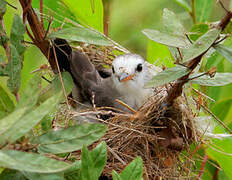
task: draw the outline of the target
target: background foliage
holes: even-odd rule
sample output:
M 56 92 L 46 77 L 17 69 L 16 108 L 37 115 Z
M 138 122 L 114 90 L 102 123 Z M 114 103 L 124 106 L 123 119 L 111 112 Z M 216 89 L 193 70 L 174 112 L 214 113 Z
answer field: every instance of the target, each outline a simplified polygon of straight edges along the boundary
M 74 126 L 54 132 L 50 132 L 51 125 L 55 110 L 62 99 L 58 80 L 54 79 L 53 84 L 58 91 L 50 91 L 56 95 L 47 94 L 42 96 L 40 91 L 49 84 L 31 72 L 48 62 L 35 46 L 27 44 L 26 48 L 20 43 L 24 36 L 25 40 L 31 41 L 25 33 L 21 19 L 22 12 L 19 2 L 15 0 L 6 1 L 15 6 L 17 10 L 7 5 L 4 21 L 6 34 L 1 36 L 1 41 L 7 40 L 11 50 L 11 61 L 4 70 L 0 71 L 0 75 L 9 75 L 0 77 L 0 133 L 0 139 L 1 149 L 0 154 L 1 178 L 6 179 L 13 176 L 19 179 L 90 179 L 98 179 L 106 162 L 106 144 L 103 142 L 90 152 L 86 147 L 101 137 L 105 131 L 105 127 L 101 125 L 92 125 Z M 142 55 L 150 62 L 160 66 L 173 67 L 174 61 L 167 46 L 157 43 L 157 39 L 148 39 L 144 34 L 148 35 L 143 29 L 156 29 L 160 32 L 172 33 L 181 27 L 173 23 L 177 17 L 184 27 L 183 31 L 189 32 L 190 40 L 195 41 L 210 29 L 209 23 L 220 20 L 225 11 L 215 0 L 165 0 L 102 0 L 80 0 L 76 1 L 68 0 L 46 0 L 44 4 L 44 17 L 49 20 L 50 16 L 54 17 L 51 28 L 54 34 L 50 33 L 50 37 L 59 37 L 56 33 L 57 28 L 73 28 L 79 23 L 90 30 L 83 29 L 76 31 L 61 32 L 62 37 L 68 39 L 80 36 L 84 39 L 73 39 L 77 41 L 91 42 L 97 44 L 104 45 L 114 43 L 94 31 L 107 32 L 109 37 L 131 51 Z M 232 164 L 231 153 L 231 138 L 225 138 L 221 140 L 212 140 L 215 147 L 203 147 L 197 155 L 200 159 L 193 170 L 198 172 L 202 164 L 202 157 L 206 154 L 210 158 L 206 163 L 202 179 L 211 179 L 218 173 L 219 180 L 232 177 L 230 168 Z M 217 86 L 213 87 L 194 85 L 195 88 L 200 90 L 216 102 L 205 100 L 203 103 L 230 128 L 232 128 L 232 83 L 225 86 Z M 229 36 L 221 46 L 214 47 L 217 51 L 212 50 L 205 56 L 201 65 L 200 72 L 204 72 L 215 66 L 218 72 L 232 72 L 231 54 L 232 40 Z M 58 153 L 60 158 L 65 157 L 65 153 L 80 149 L 84 146 L 82 150 L 81 160 L 75 162 L 71 165 L 65 162 L 55 160 L 44 156 L 17 151 L 16 147 L 10 147 L 11 143 L 21 144 L 30 141 L 33 147 L 20 147 L 23 152 L 25 148 L 37 149 L 40 155 L 49 152 L 54 154 Z M 128 179 L 127 174 L 134 174 L 140 178 L 142 174 L 142 164 L 141 159 L 137 158 L 120 174 L 113 172 L 113 179 Z M 0 46 L 0 63 L 4 63 L 8 60 L 4 48 Z M 165 20 L 163 13 L 164 7 L 175 13 Z M 218 133 L 225 133 L 225 129 L 218 125 L 213 130 Z M 66 85 L 71 91 L 70 77 L 66 74 L 63 78 L 67 79 Z M 32 5 L 39 11 L 39 0 L 33 0 Z M 231 7 L 231 1 L 222 1 L 227 8 Z M 231 34 L 230 24 L 223 32 Z M 216 163 L 223 169 L 218 171 L 212 164 Z M 82 138 L 87 131 L 90 136 L 86 139 Z M 35 165 L 39 164 L 45 164 L 44 169 Z M 213 149 L 220 146 L 221 152 Z M 108 23 L 108 28 L 104 30 L 104 25 Z M 131 172 L 131 169 L 136 169 L 136 172 Z M 45 21 L 45 28 L 49 22 Z M 200 115 L 205 116 L 203 110 Z M 23 168 L 22 164 L 29 164 Z M 168 10 L 165 15 L 170 15 Z M 5 4 L 1 0 L 0 5 Z M 190 3 L 194 1 L 194 7 Z M 37 130 L 31 130 L 36 126 Z M 14 171 L 5 168 L 19 170 Z M 42 130 L 38 130 L 38 125 Z M 23 60 L 21 64 L 19 59 Z

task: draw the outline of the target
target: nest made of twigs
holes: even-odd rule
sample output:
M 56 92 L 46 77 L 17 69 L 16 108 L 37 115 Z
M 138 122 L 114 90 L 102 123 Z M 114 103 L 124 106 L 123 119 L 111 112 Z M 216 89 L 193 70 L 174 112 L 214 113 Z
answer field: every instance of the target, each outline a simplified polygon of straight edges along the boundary
M 193 113 L 188 104 L 187 100 L 183 95 L 174 100 L 171 104 L 167 102 L 167 97 L 173 85 L 171 84 L 160 87 L 154 89 L 155 93 L 144 105 L 135 112 L 127 113 L 113 113 L 113 117 L 100 121 L 108 125 L 106 134 L 98 141 L 106 141 L 108 148 L 108 158 L 107 163 L 102 174 L 111 180 L 112 170 L 120 172 L 137 156 L 142 157 L 144 165 L 144 179 L 155 179 L 161 177 L 165 179 L 178 179 L 183 176 L 187 178 L 194 175 L 190 172 L 191 165 L 190 160 L 186 160 L 180 159 L 180 153 L 184 150 L 189 150 L 191 143 L 199 141 L 199 134 L 195 127 L 193 119 Z M 113 57 L 112 49 L 104 49 L 91 46 L 81 46 L 80 49 L 87 55 L 98 68 L 104 67 L 104 64 L 110 65 Z M 111 57 L 106 61 L 108 55 Z M 106 113 L 104 108 L 104 114 Z

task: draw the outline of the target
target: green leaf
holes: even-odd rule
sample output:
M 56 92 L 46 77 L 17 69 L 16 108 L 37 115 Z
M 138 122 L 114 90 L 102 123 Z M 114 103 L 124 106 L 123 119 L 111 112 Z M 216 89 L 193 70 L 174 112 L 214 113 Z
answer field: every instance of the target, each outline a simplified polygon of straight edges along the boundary
M 161 72 L 157 73 L 150 81 L 146 83 L 145 87 L 156 87 L 173 81 L 189 73 L 189 69 L 183 66 L 175 66 L 177 67 L 169 68 Z
M 14 180 L 29 180 L 19 171 L 15 170 L 5 169 L 0 175 L 0 179 L 3 180 L 9 180 L 13 179 Z
M 104 141 L 102 142 L 96 146 L 96 148 L 91 151 L 90 154 L 93 161 L 93 165 L 92 163 L 94 169 L 93 170 L 95 173 L 96 177 L 100 177 L 101 174 L 107 161 L 107 147 L 105 142 Z
M 187 37 L 186 36 L 186 31 L 176 15 L 171 11 L 167 9 L 164 9 L 163 12 L 163 23 L 166 31 L 162 32 L 156 30 L 146 29 L 142 31 L 148 38 L 156 42 L 170 46 L 177 47 L 186 48 L 191 45 L 191 44 Z
M 71 167 L 64 171 L 65 177 L 67 180 L 79 180 L 80 178 L 81 161 L 81 160 L 79 160 L 77 161 L 73 163 L 72 163 Z
M 30 180 L 65 180 L 64 177 L 64 173 L 60 172 L 62 173 L 45 174 L 36 173 L 28 172 L 23 172 L 24 175 Z
M 2 18 L 6 11 L 6 1 L 4 0 L 0 0 L 0 20 Z
M 221 120 L 224 121 L 229 112 L 231 108 L 232 102 L 232 98 L 228 98 L 228 99 L 221 100 L 216 102 L 216 104 L 214 104 L 214 105 L 211 109 L 214 114 Z
M 105 46 L 110 46 L 114 45 L 108 40 L 100 33 L 86 28 L 80 27 L 72 27 L 74 28 L 69 28 L 63 29 L 59 31 L 51 33 L 48 37 L 51 38 L 60 38 L 65 39 L 71 41 L 83 42 L 85 43 L 98 45 Z
M 7 90 L 3 88 L 1 84 L 0 85 L 0 112 L 4 112 L 2 113 L 5 114 L 5 115 L 10 113 L 14 110 L 15 106 L 14 102 L 13 101 L 10 97 L 10 95 L 9 97 L 10 92 L 7 92 Z M 1 115 L 0 117 L 1 119 Z
M 191 29 L 191 30 L 189 34 L 190 34 L 189 36 L 191 40 L 195 41 L 209 30 L 209 25 L 207 24 L 198 24 L 194 25 Z
M 185 34 L 186 34 L 186 30 L 185 29 L 178 18 L 175 13 L 165 8 L 163 11 L 163 17 L 162 15 L 163 20 L 163 24 L 165 28 L 165 29 L 168 34 L 177 35 L 181 37 L 185 40 L 187 44 L 191 44 L 190 43 Z
M 28 109 L 24 108 L 20 108 L 22 109 L 18 109 L 14 111 L 10 114 L 4 118 L 0 120 L 0 139 L 4 138 L 2 136 L 9 131 L 10 131 L 11 127 L 14 126 L 15 123 L 20 120 L 20 119 L 26 111 Z M 2 141 L 0 144 L 3 144 Z M 5 141 L 3 140 L 2 140 L 3 142 Z M 5 140 L 7 140 L 6 138 Z
M 190 81 L 190 82 L 204 86 L 222 86 L 232 83 L 232 73 L 216 73 L 214 77 L 210 78 L 209 76 L 203 76 L 196 79 Z M 196 76 L 198 75 L 193 75 Z
M 191 12 L 191 8 L 189 4 L 184 0 L 174 0 L 174 2 L 175 2 L 180 6 L 186 10 L 186 11 L 190 13 Z
M 20 57 L 21 56 L 25 53 L 26 48 L 22 43 L 22 42 L 24 39 L 24 34 L 26 31 L 23 23 L 21 18 L 16 14 L 14 15 L 13 24 L 11 28 L 10 40 L 11 44 L 13 44 L 17 51 Z
M 66 93 L 67 94 L 71 93 L 73 86 L 73 81 L 71 75 L 67 72 L 62 72 L 61 76 L 62 78 L 63 83 Z M 55 78 L 52 82 L 52 86 L 55 93 L 61 92 L 62 90 L 62 86 L 60 78 L 58 74 L 57 74 Z
M 168 46 L 176 47 L 185 48 L 189 46 L 189 43 L 182 36 L 175 34 L 169 34 L 166 32 L 161 32 L 157 30 L 147 29 L 145 29 L 141 32 L 144 34 L 151 40 Z
M 20 94 L 20 100 L 18 104 L 17 103 L 17 108 L 19 108 L 31 106 L 32 109 L 36 104 L 39 96 L 39 95 L 41 87 L 41 77 L 38 75 L 34 75 L 30 80 L 27 85 L 27 86 Z
M 58 161 L 38 154 L 32 153 L 28 153 L 19 151 L 11 150 L 1 150 L 0 153 L 0 166 L 21 171 L 33 172 L 40 173 L 54 173 L 63 171 L 68 168 L 70 167 L 70 165 L 62 161 Z
M 196 14 L 196 18 L 197 22 L 206 22 L 208 20 L 211 13 L 212 8 L 213 4 L 213 0 L 195 0 Z
M 70 0 L 62 0 L 73 13 L 78 21 L 83 25 L 88 25 L 101 32 L 103 32 L 103 5 L 101 0 L 94 0 L 94 13 L 93 10 L 93 5 L 90 0 L 80 0 L 76 1 Z
M 221 31 L 221 30 L 215 28 L 210 30 L 202 36 L 189 47 L 190 48 L 183 49 L 183 62 L 185 62 L 193 59 L 197 57 L 207 51 L 210 47 L 215 41 L 218 37 Z
M 153 41 L 149 40 L 147 50 L 147 61 L 151 64 L 155 63 L 156 66 L 162 66 L 162 65 L 166 67 L 172 67 L 174 66 L 171 55 L 170 54 L 168 47 L 164 45 L 157 43 Z
M 212 139 L 213 143 L 213 147 L 214 145 L 215 149 L 213 149 L 209 147 L 206 152 L 207 152 L 208 155 L 217 162 L 224 171 L 228 177 L 232 177 L 231 164 L 232 166 L 232 151 L 231 147 L 232 141 L 232 137 L 227 137 L 229 138 L 217 139 Z
M 122 180 L 119 174 L 114 170 L 113 169 L 112 174 L 113 180 Z
M 73 126 L 66 129 L 62 129 L 55 131 L 51 131 L 35 139 L 33 143 L 39 143 L 40 145 L 39 144 L 38 150 L 42 153 L 52 153 L 56 154 L 61 153 L 70 152 L 81 149 L 84 145 L 88 146 L 89 145 L 101 138 L 104 134 L 106 130 L 106 129 L 105 125 L 101 124 L 81 124 L 79 125 Z
M 142 179 L 143 171 L 143 162 L 141 157 L 138 157 L 132 161 L 120 174 L 121 179 L 124 180 L 140 180 Z
M 9 77 L 7 84 L 12 93 L 17 93 L 20 87 L 21 83 L 21 70 L 22 66 L 21 59 L 16 49 L 13 45 L 10 45 L 11 55 L 11 61 L 9 61 L 6 67 L 6 71 Z
M 29 112 L 22 116 L 22 115 L 25 111 L 24 107 L 22 110 L 22 108 L 16 111 L 9 115 L 6 119 L 1 119 L 0 123 L 6 124 L 4 125 L 8 128 L 3 131 L 4 132 L 0 131 L 0 144 L 8 143 L 12 143 L 14 142 L 21 137 L 31 130 L 36 124 L 58 104 L 59 100 L 60 94 L 59 95 L 55 95 L 47 100 L 35 109 L 30 112 Z M 18 117 L 15 118 L 15 113 L 17 116 L 17 113 L 19 113 Z M 8 121 L 12 123 L 9 124 Z
M 217 51 L 219 53 L 223 56 L 228 60 L 231 62 L 232 62 L 232 49 L 220 44 L 215 45 L 214 47 Z
M 97 146 L 93 151 L 89 152 L 86 146 L 84 146 L 82 150 L 81 161 L 81 176 L 82 180 L 97 179 L 99 178 L 104 167 L 106 163 L 107 157 L 107 153 L 106 146 L 105 142 L 103 142 Z

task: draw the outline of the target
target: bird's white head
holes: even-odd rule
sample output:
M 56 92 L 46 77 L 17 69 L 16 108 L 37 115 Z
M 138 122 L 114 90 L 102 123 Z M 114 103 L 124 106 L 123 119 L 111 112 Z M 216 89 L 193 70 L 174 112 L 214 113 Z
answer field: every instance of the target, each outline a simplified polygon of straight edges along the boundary
M 139 87 L 143 87 L 146 79 L 147 69 L 147 67 L 143 58 L 140 56 L 136 54 L 123 54 L 125 55 L 121 55 L 115 58 L 112 64 L 112 69 L 114 82 L 118 85 L 129 86 Z

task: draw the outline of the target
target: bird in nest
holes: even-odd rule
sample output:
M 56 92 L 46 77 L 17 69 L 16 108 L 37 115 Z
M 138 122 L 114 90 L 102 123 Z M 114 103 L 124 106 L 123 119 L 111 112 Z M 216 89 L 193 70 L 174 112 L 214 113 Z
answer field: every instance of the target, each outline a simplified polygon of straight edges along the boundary
M 66 41 L 61 39 L 56 39 L 54 42 L 58 61 L 61 70 L 63 69 L 71 73 L 74 83 L 74 87 L 72 91 L 72 96 L 77 104 L 78 110 L 86 108 L 91 108 L 93 105 L 97 107 L 111 107 L 122 110 L 127 111 L 129 110 L 127 108 L 116 100 L 119 100 L 125 104 L 133 109 L 137 110 L 149 97 L 153 95 L 154 90 L 151 88 L 145 88 L 145 84 L 155 76 L 161 69 L 150 64 L 145 61 L 140 55 L 134 54 L 128 54 L 120 55 L 113 60 L 112 64 L 112 68 L 109 74 L 105 77 L 101 76 L 99 72 L 91 62 L 88 57 L 84 54 L 78 51 L 73 51 Z
M 101 77 L 100 75 L 94 66 L 85 55 L 77 51 L 73 51 L 70 59 L 70 63 L 71 71 L 75 84 L 72 93 L 73 98 L 77 101 L 83 103 L 88 106 L 94 103 L 96 107 L 112 107 L 123 110 L 128 111 L 128 109 L 124 106 L 116 101 L 116 99 L 126 104 L 130 107 L 136 110 L 151 96 L 153 95 L 154 90 L 151 88 L 145 88 L 145 84 L 155 76 L 161 69 L 148 63 L 140 56 L 136 54 L 128 54 L 120 55 L 113 60 L 112 65 L 112 69 L 109 77 L 105 78 Z

